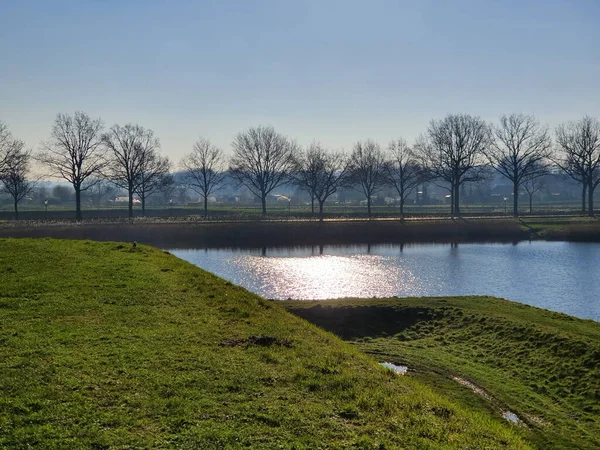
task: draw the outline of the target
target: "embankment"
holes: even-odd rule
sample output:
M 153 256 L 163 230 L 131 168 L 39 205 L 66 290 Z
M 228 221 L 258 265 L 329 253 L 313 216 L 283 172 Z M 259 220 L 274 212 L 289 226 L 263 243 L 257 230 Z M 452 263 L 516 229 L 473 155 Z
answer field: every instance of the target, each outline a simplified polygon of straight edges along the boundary
M 408 366 L 408 375 L 470 407 L 475 411 L 486 411 L 499 417 L 512 417 L 531 441 L 540 449 L 598 449 L 600 443 L 600 324 L 590 320 L 583 320 L 505 300 L 486 297 L 456 297 L 452 298 L 420 298 L 363 300 L 293 301 L 283 302 L 290 311 L 335 334 L 382 362 L 386 361 Z
M 288 312 L 277 302 L 269 302 L 165 252 L 141 245 L 43 239 L 0 239 L 0 448 L 262 448 L 329 449 L 418 448 L 443 449 L 458 448 L 530 448 L 520 429 L 484 412 L 477 412 L 432 390 L 417 379 L 395 375 L 349 345 Z
M 529 239 L 533 234 L 514 219 L 472 220 L 457 219 L 453 220 L 423 220 L 415 221 L 381 220 L 313 221 L 272 221 L 230 222 L 136 222 L 98 223 L 90 222 L 76 223 L 14 222 L 0 227 L 0 237 L 45 237 L 75 239 L 89 239 L 97 241 L 134 241 L 163 248 L 246 247 L 363 244 L 417 242 L 511 241 Z

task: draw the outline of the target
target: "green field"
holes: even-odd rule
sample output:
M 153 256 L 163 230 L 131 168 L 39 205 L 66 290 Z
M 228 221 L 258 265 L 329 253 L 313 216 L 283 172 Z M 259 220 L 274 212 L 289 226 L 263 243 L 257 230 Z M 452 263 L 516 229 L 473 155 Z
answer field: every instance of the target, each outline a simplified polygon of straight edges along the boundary
M 20 218 L 24 220 L 75 220 L 75 204 L 50 204 L 47 209 L 42 205 L 22 202 L 19 206 Z M 233 220 L 240 219 L 259 220 L 264 217 L 259 203 L 253 204 L 217 203 L 209 205 L 208 218 Z M 291 204 L 278 202 L 267 205 L 267 217 L 273 219 L 318 219 L 318 209 L 313 213 L 309 204 Z M 203 205 L 191 203 L 184 204 L 164 205 L 148 205 L 144 214 L 149 217 L 180 217 L 195 216 L 200 219 L 204 219 Z M 487 203 L 483 204 L 461 204 L 461 217 L 512 217 L 512 205 L 505 207 L 503 203 Z M 95 205 L 84 203 L 82 207 L 83 219 L 108 218 L 128 218 L 128 206 L 124 204 L 115 204 Z M 535 216 L 587 215 L 581 212 L 581 205 L 577 202 L 541 203 L 531 212 Z M 354 204 L 326 204 L 323 215 L 327 219 L 352 218 L 368 218 L 366 206 Z M 425 205 L 405 205 L 404 213 L 405 217 L 450 217 L 450 206 L 445 204 Z M 377 204 L 372 206 L 372 216 L 378 218 L 400 218 L 399 206 Z M 0 204 L 0 220 L 12 220 L 14 216 L 12 203 Z M 522 217 L 530 216 L 528 206 L 522 203 L 519 212 Z M 141 206 L 137 205 L 132 209 L 135 217 L 143 216 Z
M 474 411 L 485 412 L 498 418 L 510 411 L 519 418 L 519 427 L 530 442 L 542 449 L 554 448 L 593 449 L 600 448 L 600 324 L 504 300 L 485 297 L 460 297 L 454 298 L 384 299 L 372 300 L 332 300 L 321 302 L 283 302 L 291 311 L 336 334 L 379 361 L 387 361 L 408 366 L 408 377 L 424 384 Z
M 140 245 L 42 239 L 0 239 L 0 448 L 358 448 L 368 449 L 397 448 L 530 448 L 525 430 L 483 410 L 477 410 L 449 393 L 435 392 L 424 379 L 397 376 L 351 345 L 288 313 L 280 304 L 263 299 L 161 251 Z

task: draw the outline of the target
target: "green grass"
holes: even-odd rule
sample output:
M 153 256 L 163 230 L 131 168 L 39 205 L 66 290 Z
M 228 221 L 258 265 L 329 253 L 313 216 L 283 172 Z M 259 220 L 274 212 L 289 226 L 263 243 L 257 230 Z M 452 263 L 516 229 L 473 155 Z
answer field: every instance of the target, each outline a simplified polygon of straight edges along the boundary
M 525 228 L 533 232 L 539 238 L 549 240 L 586 241 L 588 242 L 593 241 L 597 242 L 600 241 L 600 219 L 592 217 L 559 218 L 554 218 L 521 219 L 521 225 Z
M 0 247 L 0 448 L 300 448 L 434 448 L 529 448 L 521 428 L 509 425 L 485 411 L 475 410 L 433 390 L 415 377 L 398 377 L 355 348 L 286 311 L 280 304 L 265 300 L 159 250 L 139 245 L 41 239 L 2 239 Z
M 522 420 L 523 433 L 537 448 L 600 448 L 600 324 L 504 300 L 487 297 L 459 297 L 453 298 L 387 299 L 369 300 L 333 300 L 321 302 L 284 302 L 291 311 L 338 335 L 378 360 L 407 365 L 412 370 L 408 376 L 476 411 L 486 411 L 500 418 L 502 411 L 514 411 Z M 483 389 L 488 397 L 480 395 L 452 380 L 455 375 Z

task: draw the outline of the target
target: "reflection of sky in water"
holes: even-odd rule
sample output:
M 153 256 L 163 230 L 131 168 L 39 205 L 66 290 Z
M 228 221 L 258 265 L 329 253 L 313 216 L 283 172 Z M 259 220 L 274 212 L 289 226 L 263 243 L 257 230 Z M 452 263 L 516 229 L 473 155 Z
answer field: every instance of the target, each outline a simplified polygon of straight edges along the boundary
M 460 244 L 454 247 L 449 244 L 385 245 L 323 246 L 277 249 L 273 248 L 246 250 L 171 250 L 174 254 L 237 284 L 241 285 L 267 298 L 280 299 L 317 299 L 351 297 L 425 296 L 448 295 L 493 295 L 586 318 L 600 319 L 600 244 L 581 244 L 558 242 L 524 242 L 517 244 Z

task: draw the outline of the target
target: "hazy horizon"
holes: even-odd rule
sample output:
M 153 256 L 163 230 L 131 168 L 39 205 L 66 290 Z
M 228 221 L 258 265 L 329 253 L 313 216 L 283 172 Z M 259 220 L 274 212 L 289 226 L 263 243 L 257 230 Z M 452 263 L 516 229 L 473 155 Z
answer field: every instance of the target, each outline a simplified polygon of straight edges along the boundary
M 194 4 L 163 2 L 104 2 L 91 0 L 79 2 L 0 2 L 0 48 L 5 59 L 0 74 L 0 120 L 6 122 L 13 134 L 35 150 L 48 137 L 56 114 L 82 110 L 92 117 L 101 117 L 107 126 L 132 122 L 154 130 L 161 140 L 162 151 L 176 163 L 200 135 L 228 152 L 235 133 L 260 124 L 269 125 L 305 146 L 315 140 L 332 149 L 349 149 L 355 141 L 370 138 L 385 146 L 392 138 L 403 137 L 411 143 L 426 127 L 429 121 L 453 113 L 467 113 L 495 122 L 501 114 L 516 112 L 532 114 L 550 126 L 587 115 L 600 116 L 600 50 L 600 4 L 592 1 L 531 1 L 522 3 L 465 1 L 450 2 L 357 1 L 210 1 Z

